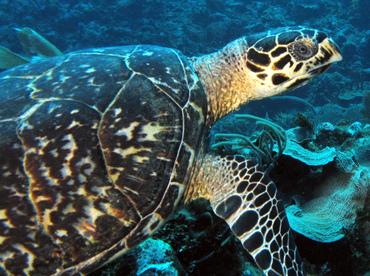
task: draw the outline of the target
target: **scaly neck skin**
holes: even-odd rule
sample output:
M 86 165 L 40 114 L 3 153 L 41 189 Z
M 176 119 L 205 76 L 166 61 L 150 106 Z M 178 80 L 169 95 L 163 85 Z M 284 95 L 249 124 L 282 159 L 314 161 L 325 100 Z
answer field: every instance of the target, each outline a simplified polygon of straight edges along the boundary
M 235 110 L 242 104 L 254 98 L 256 92 L 254 90 L 257 86 L 249 76 L 250 72 L 246 65 L 246 50 L 248 47 L 246 42 L 242 37 L 230 43 L 219 51 L 208 55 L 192 58 L 193 65 L 206 91 L 208 103 L 208 113 L 207 124 L 211 125 L 224 116 Z
M 255 98 L 255 93 L 254 89 L 258 86 L 249 79 L 250 72 L 246 65 L 246 55 L 247 43 L 242 37 L 228 44 L 224 48 L 217 52 L 199 57 L 190 58 L 195 70 L 202 83 L 207 95 L 208 108 L 206 122 L 207 126 L 211 126 L 221 118 L 232 112 L 242 104 Z M 215 183 L 219 178 L 220 168 L 212 155 L 205 153 L 205 149 L 201 148 L 199 155 L 199 161 L 192 176 L 191 185 L 189 185 L 185 201 L 189 201 L 201 197 L 210 199 L 211 191 L 215 188 L 204 184 Z

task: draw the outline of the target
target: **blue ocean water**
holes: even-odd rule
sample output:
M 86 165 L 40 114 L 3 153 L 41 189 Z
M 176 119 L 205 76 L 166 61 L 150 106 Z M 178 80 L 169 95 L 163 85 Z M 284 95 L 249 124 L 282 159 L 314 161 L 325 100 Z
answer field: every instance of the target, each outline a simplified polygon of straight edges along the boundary
M 331 147 L 346 154 L 358 168 L 332 181 L 343 187 L 348 183 L 342 179 L 350 179 L 361 168 L 366 176 L 359 185 L 365 186 L 365 195 L 348 199 L 357 202 L 344 206 L 358 209 L 345 215 L 357 217 L 348 229 L 342 229 L 343 237 L 335 242 L 323 242 L 315 241 L 301 233 L 296 233 L 296 243 L 310 275 L 355 276 L 370 275 L 370 194 L 368 173 L 370 158 L 370 0 L 311 1 L 307 0 L 292 1 L 274 0 L 259 1 L 235 0 L 114 0 L 110 1 L 96 0 L 0 0 L 0 45 L 20 54 L 25 55 L 14 28 L 28 27 L 36 31 L 65 53 L 88 48 L 128 45 L 149 44 L 164 46 L 180 50 L 187 56 L 198 56 L 217 51 L 228 43 L 240 37 L 278 27 L 300 25 L 316 28 L 329 33 L 342 52 L 343 60 L 332 66 L 328 72 L 316 78 L 307 85 L 289 93 L 289 97 L 281 97 L 253 102 L 241 107 L 238 113 L 246 113 L 268 118 L 287 129 L 303 125 L 297 121 L 297 114 L 301 114 L 313 125 L 315 138 L 300 144 L 313 151 Z M 173 258 L 160 260 L 155 259 L 148 248 L 140 248 L 90 275 L 262 275 L 248 262 L 253 262 L 226 225 L 214 215 L 207 204 L 199 203 L 169 222 L 154 238 L 162 240 L 171 245 Z M 325 192 L 313 195 L 312 191 L 318 187 L 320 182 L 325 182 L 332 174 L 334 163 L 316 166 L 293 162 L 288 156 L 284 156 L 270 173 L 283 195 L 287 194 L 303 206 L 309 200 L 295 195 L 310 192 L 312 201 L 308 213 L 315 209 L 311 205 L 327 207 L 320 200 L 326 196 Z M 215 127 L 214 132 L 245 132 L 245 125 L 228 116 Z M 138 267 L 137 259 L 143 260 L 147 256 L 148 267 Z M 334 194 L 346 193 L 345 189 L 337 189 L 329 185 L 327 189 L 335 190 Z M 304 183 L 306 187 L 296 188 L 295 183 Z M 161 261 L 168 265 L 157 265 Z

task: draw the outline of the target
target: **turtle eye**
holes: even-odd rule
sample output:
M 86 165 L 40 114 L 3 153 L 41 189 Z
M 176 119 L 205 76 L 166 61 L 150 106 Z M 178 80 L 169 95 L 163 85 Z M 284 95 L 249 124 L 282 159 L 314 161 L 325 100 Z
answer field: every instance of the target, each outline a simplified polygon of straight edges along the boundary
M 291 55 L 298 61 L 306 60 L 310 58 L 315 55 L 318 51 L 318 47 L 317 46 L 312 40 L 306 39 L 301 39 L 303 40 L 296 41 L 291 44 L 288 48 Z
M 312 49 L 302 43 L 298 42 L 294 47 L 295 52 L 302 57 L 303 57 L 307 58 L 312 56 Z

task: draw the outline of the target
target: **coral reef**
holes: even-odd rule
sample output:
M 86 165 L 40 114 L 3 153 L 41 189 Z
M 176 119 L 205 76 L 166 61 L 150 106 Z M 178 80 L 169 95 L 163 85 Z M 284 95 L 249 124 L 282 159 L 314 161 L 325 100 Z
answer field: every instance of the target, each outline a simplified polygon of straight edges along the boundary
M 370 136 L 370 127 L 359 122 L 352 122 L 343 120 L 337 125 L 326 122 L 319 123 L 316 127 L 304 116 L 298 115 L 300 126 L 287 130 L 285 149 L 282 155 L 277 161 L 277 167 L 271 171 L 271 176 L 275 181 L 285 203 L 287 216 L 293 230 L 312 241 L 328 244 L 344 240 L 343 245 L 353 252 L 361 252 L 365 250 L 362 245 L 347 242 L 350 236 L 356 234 L 366 240 L 370 233 L 363 227 L 357 225 L 359 211 L 368 209 L 368 194 L 370 194 L 370 150 L 369 146 Z M 250 134 L 251 139 L 245 136 L 242 140 L 242 135 L 226 134 L 219 136 L 230 140 L 219 142 L 219 145 L 227 145 L 233 153 L 248 155 L 250 151 L 244 151 L 243 147 L 250 148 L 250 142 L 258 136 L 258 132 Z M 342 275 L 337 273 L 341 270 L 331 260 L 324 266 L 318 267 L 309 263 L 307 265 L 311 272 L 324 275 L 330 271 L 335 271 L 334 275 Z M 357 262 L 359 266 L 366 267 L 367 259 L 361 257 Z M 234 115 L 235 124 L 237 124 L 238 115 Z M 228 119 L 228 127 L 233 122 Z
M 363 99 L 363 106 L 361 112 L 365 119 L 367 123 L 370 123 L 370 91 L 369 91 L 365 93 Z
M 368 172 L 362 169 L 359 169 L 353 173 L 345 173 L 338 170 L 334 170 L 326 174 L 310 195 L 300 196 L 296 204 L 286 207 L 287 217 L 292 228 L 296 231 L 313 240 L 321 242 L 331 242 L 336 241 L 344 237 L 344 229 L 349 228 L 354 224 L 356 217 L 356 210 L 363 208 L 366 199 L 369 186 L 366 182 L 370 176 Z
M 315 114 L 316 114 L 315 107 L 307 101 L 305 99 L 293 96 L 273 96 L 275 97 L 271 97 L 270 100 L 288 100 L 297 102 L 302 104 L 306 106 Z
M 148 240 L 138 246 L 138 251 L 137 261 L 138 267 L 136 275 L 141 276 L 149 276 L 153 275 L 168 276 L 177 276 L 186 275 L 186 274 L 180 263 L 177 258 L 175 252 L 170 245 L 161 240 L 148 239 Z
M 313 129 L 308 129 L 304 127 L 294 127 L 296 128 L 291 128 L 286 131 L 287 136 L 290 141 L 298 143 L 301 143 L 307 140 L 311 140 L 315 139 L 315 135 Z
M 362 124 L 357 122 L 345 127 L 340 127 L 340 131 L 337 131 L 338 127 L 331 125 L 318 127 L 316 135 L 306 135 L 313 132 L 315 126 L 304 116 L 299 114 L 297 124 L 301 126 L 288 131 L 289 135 L 287 140 L 279 138 L 284 134 L 276 125 L 249 115 L 236 115 L 236 119 L 241 118 L 255 120 L 272 131 L 275 142 L 268 140 L 266 146 L 262 146 L 265 142 L 256 143 L 265 134 L 263 129 L 254 141 L 240 134 L 216 134 L 216 138 L 229 139 L 215 144 L 212 147 L 218 149 L 225 146 L 231 147 L 232 152 L 249 156 L 250 152 L 245 152 L 245 148 L 251 149 L 262 165 L 272 158 L 265 158 L 266 152 L 265 148 L 269 148 L 268 152 L 273 152 L 275 143 L 279 145 L 278 150 L 280 157 L 283 147 L 283 155 L 291 157 L 309 167 L 323 167 L 317 173 L 314 188 L 307 193 L 307 187 L 312 180 L 311 176 L 300 183 L 303 187 L 296 185 L 294 192 L 288 195 L 296 203 L 288 205 L 286 209 L 289 222 L 294 230 L 313 240 L 321 242 L 331 242 L 336 241 L 344 237 L 343 229 L 349 228 L 354 224 L 356 217 L 356 210 L 363 209 L 369 187 L 368 180 L 370 176 L 367 170 L 357 166 L 351 157 L 333 147 L 327 147 L 313 151 L 305 148 L 301 143 L 310 140 L 314 142 L 320 142 L 315 138 L 331 133 L 331 135 L 350 137 L 357 137 L 362 128 Z M 306 192 L 302 192 L 303 188 Z
M 361 145 L 356 147 L 353 149 L 355 160 L 360 164 L 364 166 L 370 167 L 370 145 L 368 141 L 365 145 Z
M 349 122 L 353 122 L 357 121 L 361 122 L 365 122 L 364 118 L 361 113 L 362 105 L 358 104 L 354 104 L 346 108 L 340 106 L 335 104 L 327 104 L 317 109 L 317 114 L 315 117 L 315 122 L 319 123 L 320 122 L 329 122 L 335 125 L 341 122 L 346 120 Z
M 300 161 L 309 166 L 318 166 L 325 165 L 332 161 L 333 161 L 336 156 L 336 152 L 335 148 L 331 147 L 326 147 L 323 149 L 319 150 L 315 152 L 306 149 L 299 144 L 290 140 L 288 140 L 286 149 L 285 150 L 283 154 L 286 155 L 290 156 L 295 159 Z

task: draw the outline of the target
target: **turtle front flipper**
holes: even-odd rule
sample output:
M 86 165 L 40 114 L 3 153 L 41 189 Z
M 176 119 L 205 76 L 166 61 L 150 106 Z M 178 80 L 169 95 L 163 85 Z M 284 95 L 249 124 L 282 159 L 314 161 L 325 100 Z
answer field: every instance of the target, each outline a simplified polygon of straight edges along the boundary
M 257 264 L 268 276 L 279 275 L 283 276 L 290 275 L 305 275 L 302 261 L 295 244 L 282 203 L 277 198 L 277 190 L 274 184 L 260 167 L 252 161 L 240 156 L 234 156 L 218 157 L 207 155 L 195 183 L 209 183 L 205 196 L 209 197 L 213 211 L 227 222 L 234 233 L 242 243 L 243 247 L 251 254 Z

